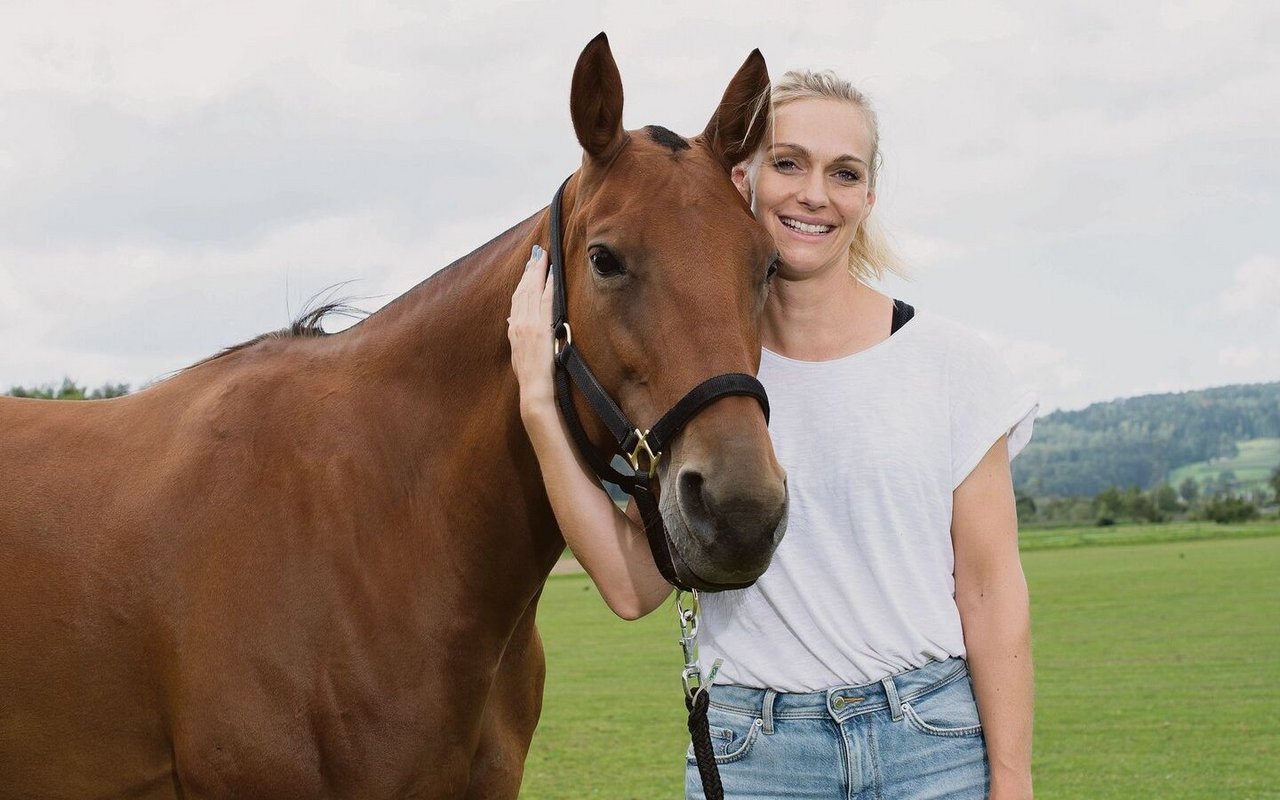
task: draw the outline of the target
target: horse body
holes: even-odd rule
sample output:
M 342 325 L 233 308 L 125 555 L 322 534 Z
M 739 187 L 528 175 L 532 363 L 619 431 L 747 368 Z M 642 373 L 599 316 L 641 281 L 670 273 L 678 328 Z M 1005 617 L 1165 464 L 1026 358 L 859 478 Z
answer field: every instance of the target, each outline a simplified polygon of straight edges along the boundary
M 524 221 L 345 332 L 329 336 L 268 337 L 215 356 L 133 396 L 85 403 L 0 399 L 0 586 L 0 797 L 515 798 L 541 704 L 544 662 L 534 619 L 542 585 L 563 547 L 520 416 L 503 320 L 531 244 L 548 241 L 545 210 Z M 579 102 L 579 73 L 614 69 L 602 36 L 585 50 L 575 77 L 575 127 L 590 106 L 614 131 L 608 162 L 590 150 L 566 194 L 567 261 L 586 266 L 588 242 L 616 234 L 620 212 L 634 219 L 613 246 L 632 258 L 631 300 L 668 299 L 696 335 L 696 345 L 653 358 L 655 343 L 638 341 L 635 317 L 608 308 L 626 298 L 581 267 L 571 274 L 576 318 L 602 377 L 637 418 L 648 419 L 707 374 L 756 368 L 758 315 L 769 242 L 727 180 L 724 153 L 701 141 L 687 160 L 660 141 L 627 141 L 619 126 L 621 104 Z M 723 443 L 751 503 L 768 507 L 751 564 L 766 563 L 779 533 L 780 474 L 755 402 L 731 397 L 701 415 L 663 465 L 672 474 L 694 463 L 712 479 L 722 470 L 712 455 Z M 678 220 L 726 234 L 696 247 L 671 235 Z M 741 95 L 768 85 L 761 62 L 734 80 Z M 708 269 L 722 250 L 735 270 Z M 714 553 L 689 563 L 718 565 Z M 721 107 L 743 105 L 730 91 Z M 666 281 L 692 264 L 678 286 Z
M 524 655 L 539 648 L 531 622 L 539 589 L 562 547 L 542 491 L 519 475 L 538 474 L 516 412 L 501 314 L 493 312 L 516 273 L 510 268 L 486 270 L 490 250 L 513 254 L 510 239 L 531 240 L 539 227 L 530 220 L 342 336 L 264 342 L 210 361 L 136 395 L 90 404 L 4 400 L 0 460 L 25 467 L 0 473 L 0 515 L 7 595 L 0 607 L 0 686 L 21 704 L 0 711 L 0 786 L 60 786 L 63 796 L 170 793 L 179 781 L 199 794 L 230 789 L 256 796 L 463 796 L 481 735 L 482 709 L 500 664 L 505 668 L 504 711 L 522 725 L 523 748 L 494 757 L 521 762 L 536 720 L 542 661 Z M 491 454 L 489 475 L 455 474 L 477 452 Z M 464 531 L 477 540 L 468 548 L 450 547 L 440 539 Z M 67 764 L 83 762 L 83 778 L 71 783 Z M 417 358 L 425 342 L 436 350 L 431 360 Z M 415 772 L 432 784 L 412 785 Z

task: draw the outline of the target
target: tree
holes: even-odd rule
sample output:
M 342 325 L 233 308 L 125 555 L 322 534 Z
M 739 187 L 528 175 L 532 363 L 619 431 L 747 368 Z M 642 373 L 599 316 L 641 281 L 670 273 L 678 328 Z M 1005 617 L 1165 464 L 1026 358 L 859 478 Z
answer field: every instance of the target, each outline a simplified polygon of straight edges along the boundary
M 1151 496 L 1142 491 L 1135 485 L 1128 488 L 1123 497 L 1123 507 L 1128 516 L 1136 521 L 1159 522 L 1165 518 L 1157 510 Z
M 1238 487 L 1238 477 L 1232 469 L 1220 471 L 1214 484 L 1214 488 L 1215 494 L 1229 494 L 1234 492 Z
M 1020 490 L 1015 491 L 1017 517 L 1020 524 L 1025 524 L 1035 520 L 1037 513 L 1037 507 L 1033 497 Z
M 1257 507 L 1241 498 L 1232 496 L 1216 496 L 1204 505 L 1204 513 L 1206 518 L 1221 524 L 1247 521 L 1255 518 L 1258 513 Z
M 86 399 L 107 399 L 127 395 L 130 391 L 129 385 L 125 383 L 107 383 L 89 393 Z
M 1121 514 L 1124 507 L 1124 499 L 1118 489 L 1113 484 L 1101 492 L 1094 498 L 1094 507 L 1099 519 L 1099 523 L 1112 524 Z
M 1277 466 L 1273 471 L 1269 479 L 1269 483 L 1275 495 L 1275 501 L 1280 504 L 1280 466 Z
M 41 399 L 64 400 L 106 399 L 126 395 L 130 390 L 129 385 L 124 383 L 108 383 L 91 391 L 84 387 L 78 385 L 68 377 L 64 377 L 61 385 L 56 387 L 52 384 L 29 388 L 14 385 L 7 394 L 14 397 Z
M 1179 486 L 1179 494 L 1184 501 L 1189 505 L 1194 505 L 1199 496 L 1200 488 L 1198 483 L 1195 478 L 1188 476 Z
M 1183 508 L 1178 497 L 1178 491 L 1169 484 L 1165 483 L 1157 486 L 1155 492 L 1151 492 L 1151 501 L 1162 515 L 1170 515 L 1170 513 L 1178 513 Z

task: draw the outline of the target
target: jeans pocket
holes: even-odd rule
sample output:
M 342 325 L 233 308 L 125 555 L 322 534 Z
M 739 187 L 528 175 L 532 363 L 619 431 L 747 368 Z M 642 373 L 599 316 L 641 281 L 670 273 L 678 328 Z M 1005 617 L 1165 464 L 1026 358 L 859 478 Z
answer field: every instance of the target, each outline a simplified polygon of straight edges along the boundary
M 713 703 L 708 710 L 709 731 L 716 764 L 729 763 L 743 758 L 749 753 L 757 738 L 764 722 L 756 716 L 734 711 L 728 711 L 718 708 Z M 697 762 L 691 742 L 686 754 L 687 761 L 690 765 Z
M 981 735 L 982 731 L 976 702 L 973 695 L 970 679 L 965 675 L 921 696 L 902 702 L 903 716 L 912 727 L 925 734 L 947 737 L 968 737 Z

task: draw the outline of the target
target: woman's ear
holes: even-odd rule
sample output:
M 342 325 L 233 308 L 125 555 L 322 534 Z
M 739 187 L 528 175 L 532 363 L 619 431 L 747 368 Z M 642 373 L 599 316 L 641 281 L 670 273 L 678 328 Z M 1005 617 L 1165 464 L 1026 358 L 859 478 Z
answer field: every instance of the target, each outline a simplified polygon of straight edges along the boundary
M 731 168 L 731 179 L 749 206 L 752 204 L 752 191 L 747 167 L 749 162 L 741 162 Z

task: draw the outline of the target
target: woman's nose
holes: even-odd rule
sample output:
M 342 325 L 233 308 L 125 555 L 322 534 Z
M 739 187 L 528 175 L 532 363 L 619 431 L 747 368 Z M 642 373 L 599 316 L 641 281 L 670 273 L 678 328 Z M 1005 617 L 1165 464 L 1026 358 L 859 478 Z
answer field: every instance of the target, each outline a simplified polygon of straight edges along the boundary
M 824 207 L 827 203 L 827 198 L 825 182 L 825 176 L 817 171 L 811 171 L 807 176 L 797 196 L 798 202 L 810 209 L 818 209 Z

